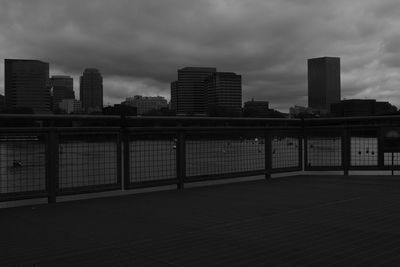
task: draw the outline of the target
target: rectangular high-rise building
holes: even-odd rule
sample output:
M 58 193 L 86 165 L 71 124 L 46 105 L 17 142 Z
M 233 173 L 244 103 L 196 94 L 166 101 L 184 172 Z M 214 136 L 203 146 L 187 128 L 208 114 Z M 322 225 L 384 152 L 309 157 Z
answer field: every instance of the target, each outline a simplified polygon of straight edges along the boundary
M 231 72 L 215 72 L 210 75 L 205 79 L 204 83 L 206 95 L 207 113 L 211 116 L 240 116 L 242 108 L 242 81 L 241 76 Z
M 207 111 L 206 94 L 204 84 L 204 80 L 211 74 L 216 72 L 216 68 L 196 67 L 186 67 L 178 70 L 178 82 L 176 90 L 176 110 L 178 115 L 205 115 Z
M 340 102 L 341 94 L 340 60 L 340 58 L 336 57 L 323 57 L 319 58 L 308 59 L 308 107 L 319 110 L 323 112 L 329 112 L 331 104 Z
M 83 74 L 80 78 L 80 99 L 83 109 L 88 113 L 94 112 L 98 112 L 102 111 L 103 105 L 103 79 L 101 73 L 96 69 L 90 68 L 85 69 Z
M 11 59 L 5 59 L 5 97 L 6 107 L 8 111 L 25 110 L 29 110 L 35 113 L 50 113 L 51 107 L 51 99 L 49 81 L 49 63 L 44 62 L 37 60 Z
M 52 88 L 53 104 L 53 111 L 57 110 L 59 107 L 59 105 L 63 99 L 75 99 L 75 96 L 73 88 L 73 78 L 69 76 L 59 75 L 53 75 L 50 79 L 50 83 Z
M 171 94 L 170 105 L 170 109 L 176 112 L 177 108 L 177 95 L 178 85 L 178 81 L 173 81 L 175 82 L 171 82 L 170 89 Z
M 5 107 L 5 97 L 4 96 L 0 94 L 0 113 Z

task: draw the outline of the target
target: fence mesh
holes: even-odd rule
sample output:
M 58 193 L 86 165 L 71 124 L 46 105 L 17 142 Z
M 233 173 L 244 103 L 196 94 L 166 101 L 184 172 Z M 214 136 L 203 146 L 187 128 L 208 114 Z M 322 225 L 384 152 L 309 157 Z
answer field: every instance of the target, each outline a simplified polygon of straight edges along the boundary
M 350 157 L 351 163 L 350 161 L 351 166 L 378 166 L 378 137 L 358 136 L 352 136 L 350 140 Z
M 59 189 L 116 184 L 118 181 L 117 135 L 103 134 L 99 134 L 65 135 L 60 137 L 59 150 Z
M 9 135 L 0 135 L 0 194 L 13 193 L 19 193 L 37 191 L 44 191 L 46 188 L 46 153 L 45 140 L 43 136 L 29 135 L 17 135 L 11 134 Z
M 341 136 L 312 136 L 307 138 L 307 167 L 337 167 L 342 165 L 342 155 L 341 140 Z
M 201 136 L 190 136 L 186 141 L 186 176 L 195 176 L 219 174 L 236 173 L 250 171 L 265 170 L 265 140 L 263 136 L 225 136 L 225 137 L 214 135 L 203 135 Z
M 130 182 L 135 183 L 172 179 L 176 178 L 176 140 L 174 136 L 153 136 L 145 138 L 144 136 L 132 136 L 129 144 L 130 166 Z
M 384 165 L 387 166 L 400 166 L 400 153 L 393 152 L 393 156 L 392 158 L 392 153 L 388 152 L 390 153 L 384 153 Z
M 299 150 L 299 138 L 290 136 L 286 136 L 278 134 L 274 134 L 271 139 L 272 167 L 273 169 L 290 168 L 298 167 L 300 165 Z

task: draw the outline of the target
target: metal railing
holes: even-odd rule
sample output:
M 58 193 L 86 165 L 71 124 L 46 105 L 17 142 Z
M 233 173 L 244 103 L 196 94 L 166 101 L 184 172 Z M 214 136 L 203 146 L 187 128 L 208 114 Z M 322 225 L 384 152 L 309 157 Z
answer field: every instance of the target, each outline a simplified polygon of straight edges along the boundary
M 116 190 L 126 190 L 136 188 L 176 184 L 181 190 L 186 183 L 199 181 L 259 175 L 269 178 L 271 174 L 305 170 L 314 171 L 340 170 L 347 174 L 351 170 L 400 170 L 400 153 L 388 153 L 382 150 L 383 135 L 381 130 L 390 127 L 397 127 L 400 117 L 377 117 L 341 119 L 312 119 L 300 120 L 278 119 L 174 118 L 123 118 L 116 116 L 60 116 L 43 116 L 1 115 L 0 122 L 5 122 L 0 129 L 0 201 L 47 197 L 49 202 L 55 202 L 57 196 Z M 28 120 L 30 125 L 24 126 Z

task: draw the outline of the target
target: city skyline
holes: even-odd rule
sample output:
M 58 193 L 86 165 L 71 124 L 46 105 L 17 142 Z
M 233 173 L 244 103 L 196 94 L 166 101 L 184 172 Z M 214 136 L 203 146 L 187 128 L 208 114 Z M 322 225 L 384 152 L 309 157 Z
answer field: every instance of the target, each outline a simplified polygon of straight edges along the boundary
M 333 56 L 342 58 L 342 98 L 390 100 L 396 105 L 400 105 L 400 72 L 397 54 L 400 40 L 396 29 L 400 23 L 396 11 L 399 4 L 393 0 L 359 0 L 349 3 L 342 1 L 251 1 L 246 4 L 239 1 L 198 1 L 194 4 L 176 0 L 166 3 L 116 1 L 112 3 L 105 1 L 96 1 L 96 5 L 74 1 L 63 2 L 38 0 L 33 2 L 5 1 L 0 4 L 0 14 L 2 21 L 0 28 L 0 58 L 31 58 L 51 62 L 51 75 L 68 75 L 74 78 L 75 95 L 79 95 L 79 76 L 85 67 L 94 67 L 100 69 L 104 75 L 105 104 L 120 103 L 127 95 L 159 95 L 169 98 L 170 82 L 175 75 L 175 70 L 187 66 L 216 66 L 224 71 L 240 73 L 243 77 L 243 102 L 252 98 L 270 101 L 271 107 L 286 111 L 292 104 L 307 106 L 307 58 Z M 4 77 L 0 73 L 0 93 L 4 94 Z M 3 66 L 0 66 L 0 72 L 4 73 Z

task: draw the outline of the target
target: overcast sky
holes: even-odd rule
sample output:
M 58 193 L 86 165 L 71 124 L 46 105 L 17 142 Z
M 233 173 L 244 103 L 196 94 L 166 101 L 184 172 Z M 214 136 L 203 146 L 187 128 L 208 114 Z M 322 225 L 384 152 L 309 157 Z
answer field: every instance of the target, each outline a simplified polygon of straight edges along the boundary
M 1 0 L 0 5 L 0 58 L 13 58 L 36 59 L 50 62 L 50 75 L 70 75 L 74 77 L 75 91 L 79 97 L 78 77 L 86 67 L 97 67 L 104 76 L 104 103 L 119 103 L 126 97 L 137 94 L 150 95 L 161 95 L 170 98 L 170 82 L 176 79 L 177 69 L 187 66 L 217 67 L 218 71 L 231 71 L 242 75 L 243 85 L 243 101 L 253 99 L 270 101 L 270 106 L 285 111 L 294 104 L 307 105 L 307 58 L 326 56 L 336 56 L 341 58 L 342 98 L 374 98 L 380 100 L 388 100 L 395 105 L 400 106 L 400 0 L 208 0 L 63 0 Z M 0 63 L 0 93 L 4 93 L 4 64 Z

